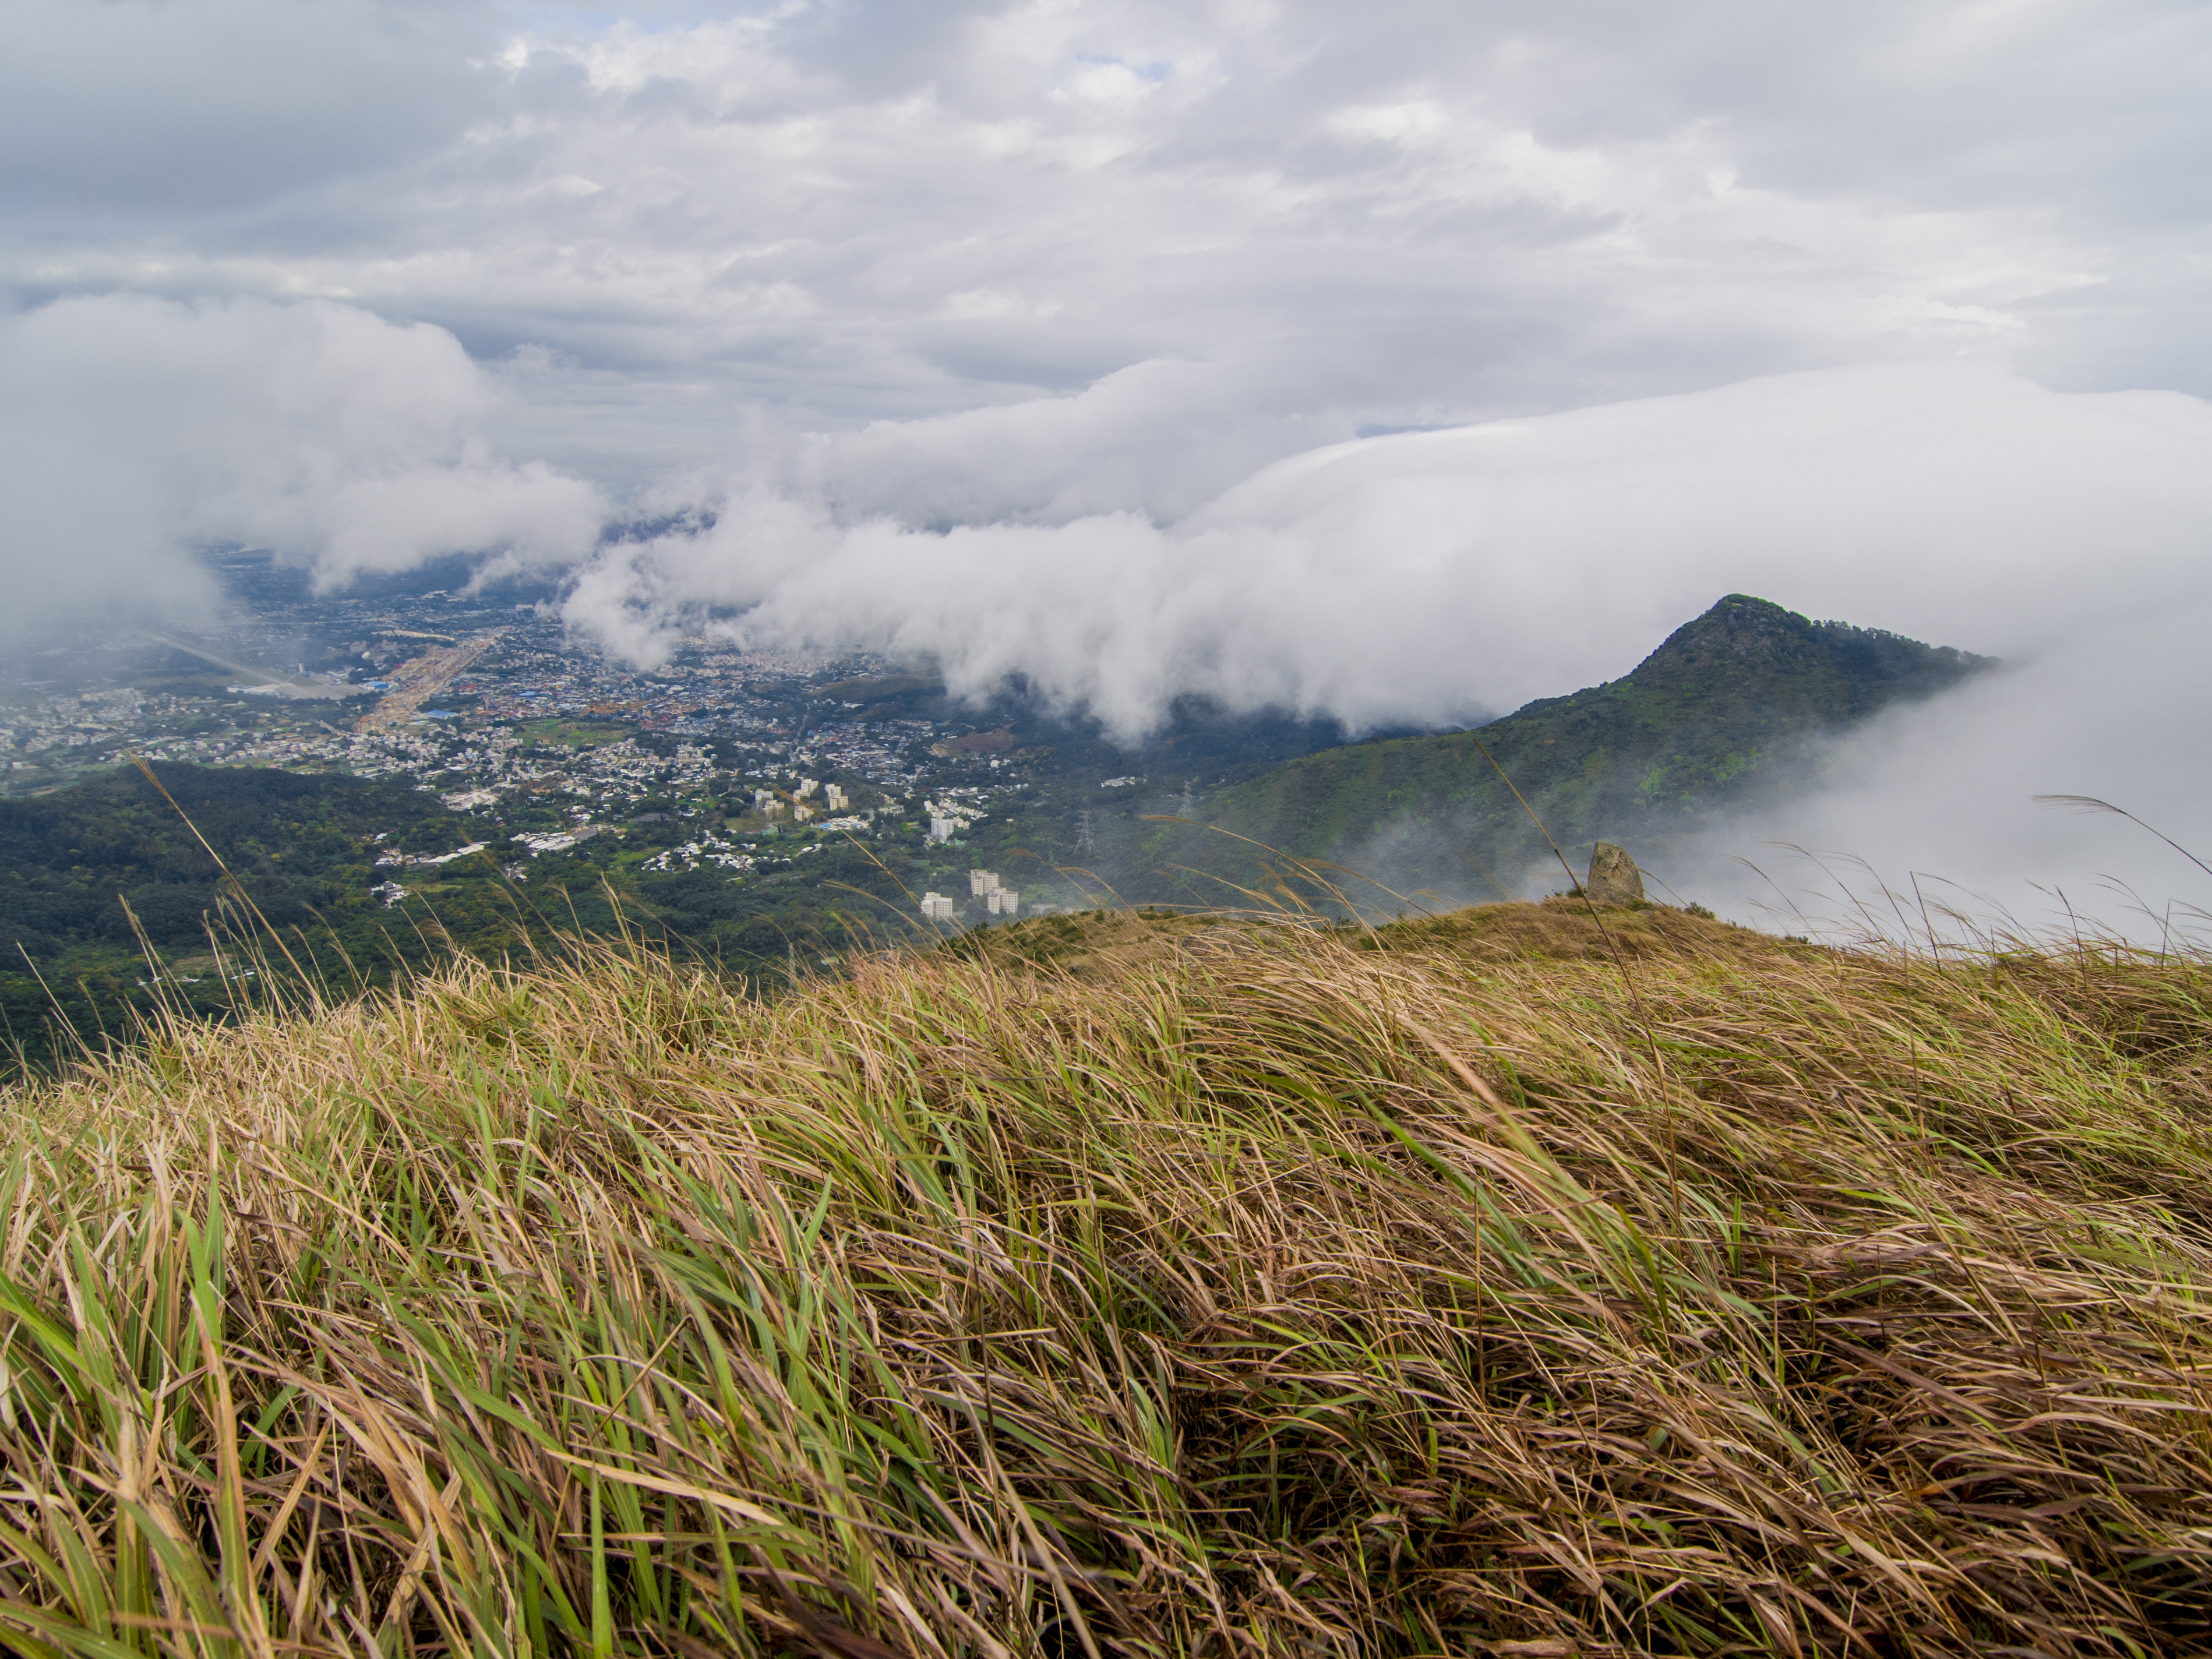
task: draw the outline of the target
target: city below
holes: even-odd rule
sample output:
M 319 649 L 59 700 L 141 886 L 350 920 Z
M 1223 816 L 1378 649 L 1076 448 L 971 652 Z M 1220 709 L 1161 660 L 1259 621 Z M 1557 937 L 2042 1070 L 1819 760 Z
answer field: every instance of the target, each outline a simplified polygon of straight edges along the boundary
M 402 902 L 413 877 L 497 843 L 507 878 L 526 882 L 538 855 L 569 852 L 609 832 L 623 838 L 637 872 L 786 871 L 824 840 L 905 839 L 953 854 L 973 827 L 1022 799 L 1035 800 L 1040 759 L 957 715 L 933 685 L 876 658 L 748 651 L 705 635 L 684 639 L 665 665 L 647 672 L 623 667 L 570 637 L 551 605 L 446 591 L 317 595 L 284 569 L 242 554 L 222 565 L 237 610 L 222 632 L 122 634 L 18 659 L 0 704 L 0 795 L 35 796 L 136 759 L 409 781 L 482 828 L 470 843 L 422 851 L 382 850 L 380 896 Z M 1004 917 L 1057 908 L 1014 884 L 947 864 L 948 895 L 916 893 L 912 908 L 928 921 Z M 1140 780 L 1098 781 L 1114 794 Z

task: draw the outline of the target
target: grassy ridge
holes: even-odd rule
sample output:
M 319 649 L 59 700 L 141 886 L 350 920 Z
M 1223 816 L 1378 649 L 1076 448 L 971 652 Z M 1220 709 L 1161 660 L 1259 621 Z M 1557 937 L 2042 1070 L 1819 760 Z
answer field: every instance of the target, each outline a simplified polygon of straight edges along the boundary
M 603 951 L 530 975 L 455 965 L 397 1002 L 176 1030 L 58 1083 L 11 1091 L 1 1174 L 0 1630 L 23 1653 L 1103 1654 L 2200 1653 L 2212 1648 L 2212 1116 L 2204 968 L 2087 954 L 1954 967 L 1787 947 L 1674 911 L 1582 916 L 1545 905 L 1355 935 L 1121 921 L 1089 944 L 1051 922 L 994 934 L 988 951 L 883 962 L 771 1006 L 736 999 L 705 975 Z

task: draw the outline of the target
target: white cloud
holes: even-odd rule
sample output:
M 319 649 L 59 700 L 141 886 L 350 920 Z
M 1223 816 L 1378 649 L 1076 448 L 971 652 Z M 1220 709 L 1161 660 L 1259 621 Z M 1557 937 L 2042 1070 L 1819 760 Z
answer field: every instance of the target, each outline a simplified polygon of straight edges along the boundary
M 495 402 L 491 385 L 448 334 L 424 325 L 395 326 L 359 310 L 317 301 L 284 307 L 252 300 L 191 307 L 144 298 L 112 296 L 65 300 L 0 320 L 0 564 L 9 595 L 8 629 L 17 640 L 64 617 L 204 605 L 210 596 L 188 554 L 193 544 L 239 541 L 270 546 L 335 581 L 357 571 L 401 568 L 443 552 L 478 551 L 532 562 L 564 564 L 582 557 L 595 542 L 605 507 L 592 488 L 535 462 L 515 465 L 489 450 L 481 428 Z
M 1732 590 L 2005 657 L 2043 653 L 2087 626 L 2120 626 L 2143 611 L 2203 612 L 2212 594 L 2201 550 L 2212 531 L 2212 405 L 2172 393 L 2059 394 L 1972 364 L 1939 363 L 1805 374 L 1563 415 L 1336 445 L 1279 460 L 1171 525 L 1110 511 L 1054 523 L 1011 524 L 1003 500 L 936 532 L 825 508 L 756 484 L 734 493 L 714 528 L 606 553 L 570 603 L 571 620 L 621 648 L 641 652 L 715 608 L 748 611 L 737 626 L 748 638 L 894 650 L 939 659 L 956 689 L 984 693 L 1012 672 L 1136 734 L 1180 691 L 1338 714 L 1355 724 L 1450 720 L 1617 676 L 1673 627 Z M 858 477 L 897 438 L 886 432 L 850 459 Z M 994 434 L 923 433 L 957 451 Z M 2176 661 L 2166 672 L 2179 684 L 2203 678 Z M 1008 424 L 1049 420 L 1048 412 L 1009 411 Z
M 1965 350 L 2071 387 L 2162 384 L 2212 392 L 2212 339 L 2195 297 L 2211 250 L 2203 169 L 2212 16 L 2168 0 L 2021 6 L 1592 7 L 1160 3 L 1157 0 L 642 8 L 611 21 L 582 7 L 536 6 L 503 40 L 488 6 L 201 0 L 94 8 L 31 0 L 4 24 L 21 142 L 0 146 L 0 277 L 27 299 L 101 291 L 331 296 L 447 325 L 482 357 L 536 343 L 571 366 L 556 395 L 506 428 L 627 488 L 663 478 L 672 447 L 696 464 L 749 406 L 788 436 L 1061 395 L 1154 359 L 1216 364 L 1229 385 L 1269 396 L 1246 415 L 1404 426 L 1558 409 L 1802 368 Z M 1277 404 L 1285 361 L 1298 363 L 1297 407 Z M 1221 434 L 1211 410 L 1190 444 Z
M 2158 830 L 2212 862 L 2212 839 L 2204 834 L 2212 792 L 2195 759 L 2212 715 L 2212 687 L 2194 666 L 2212 609 L 2200 586 L 2152 607 L 2087 604 L 2004 666 L 1922 707 L 1891 711 L 1851 735 L 1828 760 L 1824 783 L 1718 829 L 1668 879 L 1732 915 L 1799 931 L 1971 941 L 2008 928 L 2046 935 L 2074 927 L 2117 931 L 2151 946 L 2181 938 L 2212 944 L 2212 879 L 2151 831 Z M 2142 819 L 2055 809 L 2035 798 L 2062 793 L 2104 799 Z
M 874 422 L 857 431 L 811 435 L 797 447 L 783 475 L 784 487 L 829 501 L 844 519 L 881 516 L 929 529 L 1015 520 L 1054 522 L 1126 508 L 1160 520 L 1176 520 L 1270 460 L 1353 435 L 1342 415 L 1310 410 L 1295 361 L 1266 376 L 1205 364 L 1155 360 L 1118 371 L 1071 397 L 1028 399 L 921 420 Z

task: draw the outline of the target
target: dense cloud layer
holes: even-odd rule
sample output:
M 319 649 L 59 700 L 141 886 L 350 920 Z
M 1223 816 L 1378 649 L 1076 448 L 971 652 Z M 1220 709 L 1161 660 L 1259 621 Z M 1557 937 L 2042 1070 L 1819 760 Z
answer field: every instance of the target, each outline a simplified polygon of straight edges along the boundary
M 1178 691 L 1340 714 L 1356 724 L 1467 720 L 1622 674 L 1670 629 L 1732 590 L 2005 659 L 2005 668 L 1953 695 L 1881 720 L 1844 748 L 1821 789 L 1717 834 L 1702 857 L 1664 872 L 1678 890 L 1747 918 L 1766 910 L 1793 927 L 1903 923 L 1882 899 L 1870 915 L 1845 896 L 1920 884 L 1929 902 L 2045 927 L 2075 910 L 2155 939 L 2165 903 L 2212 896 L 2187 861 L 2124 819 L 2063 817 L 2032 802 L 2039 793 L 2100 794 L 2173 831 L 2212 820 L 2212 783 L 2191 763 L 2212 710 L 2212 686 L 2196 645 L 2212 630 L 2212 404 L 2172 392 L 2063 394 L 1977 366 L 1954 363 L 1815 372 L 1550 416 L 1329 446 L 1272 465 L 1172 524 L 1128 513 L 922 531 L 884 517 L 842 523 L 830 505 L 751 483 L 729 493 L 712 528 L 603 549 L 568 600 L 571 623 L 621 653 L 651 660 L 678 631 L 713 625 L 749 643 L 855 646 L 938 660 L 953 687 L 983 695 L 1012 673 L 1138 736 Z M 1827 868 L 1773 842 L 1828 851 Z
M 1826 787 L 1721 829 L 1669 879 L 1728 914 L 1790 930 L 1971 941 L 2009 929 L 2045 934 L 2113 929 L 2154 947 L 2180 938 L 2212 946 L 2212 879 L 2160 835 L 2212 863 L 2212 792 L 2199 761 L 2212 702 L 2194 665 L 2212 614 L 2197 589 L 2170 605 L 2096 606 L 2014 664 L 1926 706 L 1881 716 L 1843 744 Z M 2035 799 L 2059 793 L 2102 798 L 2142 821 L 2063 808 Z
M 1367 4 L 1322 0 L 803 0 L 604 9 L 396 0 L 21 0 L 0 15 L 0 283 L 27 304 L 70 292 L 325 297 L 443 325 L 531 393 L 501 425 L 523 452 L 633 488 L 760 441 L 1070 394 L 1142 363 L 1188 364 L 1188 398 L 1163 401 L 1144 447 L 1218 488 L 1270 453 L 1307 447 L 1306 424 L 1431 425 L 1575 407 L 1810 367 L 1969 353 L 2072 389 L 2154 385 L 2212 393 L 2212 323 L 2196 299 L 2207 242 L 2212 14 L 2179 0 L 1814 3 Z M 1115 507 L 1152 506 L 1151 482 L 1123 477 Z M 1112 475 L 1118 447 L 1068 450 Z
M 747 639 L 884 648 L 940 660 L 955 686 L 981 692 L 1013 672 L 1066 702 L 1088 702 L 1133 736 L 1179 690 L 1335 713 L 1358 724 L 1455 720 L 1617 676 L 1678 623 L 1730 590 L 2005 656 L 2036 654 L 2093 623 L 2202 602 L 2212 580 L 2201 553 L 2212 532 L 2212 405 L 2173 393 L 2061 394 L 1970 364 L 1821 371 L 1550 416 L 1329 446 L 1270 465 L 1175 523 L 1118 512 L 1053 524 L 967 523 L 933 532 L 882 516 L 845 524 L 823 503 L 750 484 L 730 494 L 712 528 L 603 549 L 569 601 L 571 620 L 620 651 L 647 659 L 719 610 Z

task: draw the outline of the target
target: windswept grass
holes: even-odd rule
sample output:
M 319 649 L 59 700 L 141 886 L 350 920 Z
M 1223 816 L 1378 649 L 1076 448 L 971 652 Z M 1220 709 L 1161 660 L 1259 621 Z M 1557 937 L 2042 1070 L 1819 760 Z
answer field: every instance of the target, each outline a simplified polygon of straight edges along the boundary
M 1774 946 L 1686 916 L 1618 913 L 1635 994 L 1604 955 L 1520 914 L 1361 933 L 1179 927 L 1170 947 L 1091 955 L 1081 977 L 1003 952 L 880 962 L 770 1006 L 737 1000 L 703 975 L 610 951 L 541 973 L 456 966 L 394 1003 L 169 1031 L 57 1084 L 10 1092 L 0 1177 L 0 1641 L 24 1654 L 819 1653 L 844 1659 L 1073 1654 L 2195 1653 L 2212 1651 L 2212 973 L 2106 952 L 1948 966 Z

